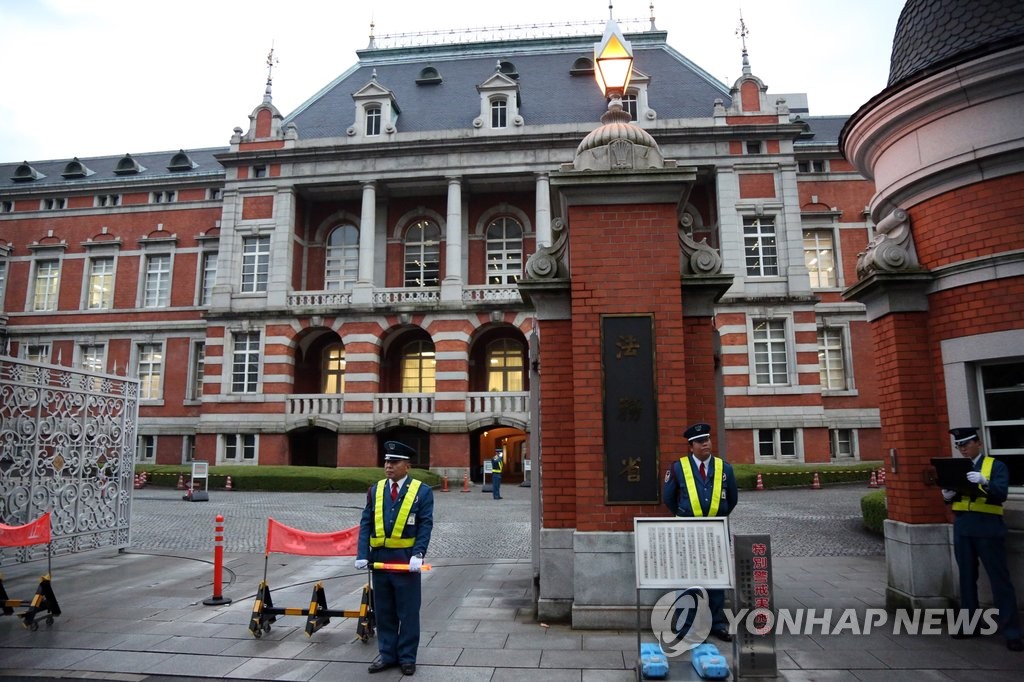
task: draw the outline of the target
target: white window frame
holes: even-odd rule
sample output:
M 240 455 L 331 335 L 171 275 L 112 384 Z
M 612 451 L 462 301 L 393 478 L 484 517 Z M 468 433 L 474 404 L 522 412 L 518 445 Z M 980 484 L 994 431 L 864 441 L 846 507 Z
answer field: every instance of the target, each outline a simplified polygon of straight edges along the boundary
M 41 258 L 33 260 L 32 286 L 32 293 L 28 300 L 30 312 L 43 312 L 56 311 L 58 307 L 60 286 L 61 267 L 62 263 L 60 258 Z M 42 271 L 45 265 L 45 272 Z
M 75 363 L 77 367 L 87 372 L 93 372 L 99 374 L 106 374 L 106 355 L 107 349 L 106 344 L 100 343 L 90 343 L 86 344 L 77 344 L 76 349 L 77 357 Z M 95 377 L 87 381 L 89 390 L 100 391 L 103 380 L 98 377 Z M 98 356 L 92 352 L 98 349 Z
M 744 271 L 747 278 L 778 278 L 781 272 L 778 222 L 775 215 L 756 215 L 754 216 L 743 216 L 742 221 L 744 265 Z M 765 228 L 771 227 L 770 231 Z
M 436 346 L 430 340 L 418 339 L 404 344 L 401 350 L 399 359 L 400 369 L 401 392 L 415 394 L 431 394 L 436 392 L 437 372 L 436 362 L 437 358 Z M 410 350 L 415 344 L 416 348 L 414 352 Z
M 269 234 L 254 234 L 242 237 L 242 260 L 239 285 L 241 293 L 266 293 L 268 289 L 271 258 L 272 241 Z
M 325 263 L 325 289 L 333 291 L 350 289 L 358 280 L 359 248 L 359 228 L 350 223 L 343 223 L 333 228 L 328 236 Z M 336 236 L 344 238 L 354 233 L 356 242 L 352 243 L 342 240 L 335 244 Z
M 858 433 L 857 429 L 849 428 L 833 428 L 829 430 L 830 452 L 830 458 L 832 462 L 853 461 L 859 461 Z M 839 436 L 843 433 L 848 433 L 850 453 L 846 456 L 839 456 L 839 447 L 840 443 Z
M 508 116 L 509 112 L 508 97 L 504 95 L 497 95 L 490 98 L 489 106 L 490 112 L 490 127 L 493 129 L 506 129 L 508 126 Z
M 157 436 L 149 434 L 140 434 L 138 438 L 137 453 L 137 457 L 139 462 L 155 463 L 157 451 Z
M 221 434 L 218 440 L 218 463 L 223 464 L 250 464 L 255 465 L 259 463 L 259 435 L 254 433 L 238 433 L 234 434 Z M 251 457 L 246 455 L 251 453 Z
M 116 256 L 108 253 L 92 255 L 88 258 L 88 262 L 86 270 L 86 282 L 83 288 L 83 310 L 109 310 L 113 308 L 116 268 Z M 109 271 L 97 272 L 97 263 L 109 264 Z M 94 296 L 97 284 L 101 285 L 99 299 L 94 306 Z
M 200 254 L 200 268 L 198 273 L 197 300 L 197 305 L 202 307 L 209 306 L 211 302 L 214 287 L 216 283 L 216 277 L 219 251 L 213 250 L 203 250 Z
M 235 394 L 255 394 L 260 391 L 261 369 L 263 356 L 262 343 L 262 334 L 258 331 L 232 333 L 230 387 L 230 393 Z
M 511 216 L 498 216 L 490 221 L 484 230 L 487 285 L 516 285 L 523 272 L 523 236 L 526 230 L 519 220 Z M 518 237 L 508 237 L 510 222 L 520 232 Z M 491 236 L 492 227 L 500 230 L 500 236 Z
M 984 429 L 983 441 L 987 454 L 999 456 L 1005 456 L 1024 457 L 1024 443 L 1019 443 L 1017 448 L 996 447 L 992 434 L 993 429 L 1019 428 L 1024 429 L 1024 416 L 1016 419 L 995 419 L 989 413 L 989 407 L 988 396 L 997 395 L 1020 394 L 1020 400 L 1024 403 L 1024 388 L 1018 385 L 996 388 L 987 388 L 984 379 L 986 368 L 993 367 L 1004 367 L 1008 365 L 1019 365 L 1024 364 L 1024 358 L 1008 358 L 1001 361 L 979 363 L 976 374 L 978 400 L 982 424 Z
M 50 364 L 52 355 L 51 345 L 48 343 L 27 343 L 21 345 L 20 354 L 22 358 L 30 362 L 35 362 L 45 364 Z
M 755 462 L 804 462 L 802 429 L 793 427 L 781 427 L 769 429 L 754 429 L 753 442 Z M 773 455 L 762 455 L 761 450 L 762 439 L 767 443 L 769 439 L 765 436 L 770 437 L 773 450 Z M 791 443 L 794 451 L 792 455 L 782 455 L 782 442 Z M 783 432 L 792 432 L 792 440 L 782 440 Z
M 164 308 L 169 307 L 173 276 L 173 254 L 169 252 L 153 252 L 144 254 L 139 308 Z
M 818 326 L 817 331 L 817 339 L 819 366 L 819 378 L 822 391 L 831 393 L 848 391 L 851 387 L 850 374 L 848 363 L 848 338 L 845 328 L 833 326 Z M 841 386 L 832 385 L 832 379 L 837 368 L 842 378 Z
M 343 344 L 339 342 L 331 344 L 324 349 L 321 356 L 321 393 L 325 394 L 340 395 L 345 393 L 345 372 L 347 363 L 346 352 Z
M 839 288 L 840 284 L 836 243 L 836 233 L 831 227 L 809 227 L 804 228 L 802 232 L 802 245 L 805 261 L 812 290 L 831 289 Z M 830 260 L 831 270 L 819 267 L 823 260 Z M 819 236 L 828 235 L 828 243 L 825 249 Z M 830 283 L 822 283 L 822 272 L 831 279 Z M 814 243 L 809 249 L 808 244 L 808 237 L 813 235 Z
M 792 334 L 792 319 L 784 316 L 775 316 L 771 317 L 756 317 L 748 318 L 750 382 L 751 386 L 770 388 L 793 385 L 795 368 L 794 345 Z M 758 362 L 759 353 L 767 352 L 769 363 L 769 382 L 762 382 L 759 377 Z M 785 381 L 779 381 L 774 368 L 777 364 L 777 354 L 772 356 L 781 342 L 785 361 L 784 370 Z M 767 323 L 769 335 L 761 341 L 758 337 L 761 323 Z M 767 343 L 767 348 L 759 352 L 760 343 Z M 777 325 L 781 325 L 781 338 L 778 333 Z
M 484 351 L 487 390 L 502 392 L 521 392 L 526 390 L 525 386 L 527 371 L 523 344 L 514 338 L 500 338 L 487 344 Z M 514 383 L 520 384 L 517 388 Z M 500 383 L 501 387 L 496 386 Z
M 164 366 L 166 359 L 164 346 L 163 342 L 140 342 L 135 345 L 136 359 L 136 375 L 139 380 L 139 401 L 151 402 L 161 401 L 163 396 L 163 386 Z M 149 354 L 155 351 L 154 356 Z
M 376 137 L 381 135 L 383 124 L 383 106 L 379 103 L 373 102 L 365 105 L 364 110 L 364 135 L 368 137 Z
M 189 354 L 189 382 L 188 399 L 192 401 L 198 402 L 202 400 L 203 392 L 203 384 L 205 373 L 205 341 L 199 340 L 191 342 Z
M 630 91 L 622 95 L 621 102 L 623 110 L 630 114 L 631 121 L 635 123 L 638 121 L 639 111 L 639 98 L 636 92 Z
M 441 225 L 431 218 L 423 217 L 416 220 L 405 228 L 403 242 L 403 287 L 434 287 L 439 286 L 441 277 L 440 266 L 441 243 L 443 239 L 443 231 Z M 437 230 L 437 241 L 424 238 L 424 226 L 428 223 Z M 418 277 L 409 278 L 412 271 L 417 271 Z M 412 233 L 417 229 L 419 234 L 412 241 Z M 435 276 L 431 278 L 426 277 L 432 270 Z
M 183 437 L 182 444 L 182 464 L 190 464 L 195 460 L 196 444 L 196 435 L 187 435 Z

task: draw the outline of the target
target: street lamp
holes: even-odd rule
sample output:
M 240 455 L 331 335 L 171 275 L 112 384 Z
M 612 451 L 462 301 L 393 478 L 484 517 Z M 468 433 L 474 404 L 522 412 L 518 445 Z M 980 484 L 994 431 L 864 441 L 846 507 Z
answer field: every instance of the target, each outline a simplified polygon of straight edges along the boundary
M 621 99 L 629 83 L 632 74 L 633 60 L 631 45 L 624 37 L 616 22 L 608 20 L 602 40 L 594 46 L 595 77 L 603 95 L 610 98 L 609 105 L 609 112 L 622 111 Z M 627 111 L 625 121 L 630 119 Z

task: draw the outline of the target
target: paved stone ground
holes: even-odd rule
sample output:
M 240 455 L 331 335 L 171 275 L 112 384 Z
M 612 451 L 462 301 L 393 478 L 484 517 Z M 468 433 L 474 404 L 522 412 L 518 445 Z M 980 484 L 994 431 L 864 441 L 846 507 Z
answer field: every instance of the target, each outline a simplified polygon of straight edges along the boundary
M 268 516 L 281 523 L 310 532 L 326 532 L 357 526 L 365 500 L 365 494 L 343 493 L 272 493 L 211 490 L 209 502 L 184 502 L 181 491 L 149 487 L 133 493 L 131 550 L 212 551 L 215 515 L 225 516 L 225 552 L 264 552 Z M 883 540 L 862 528 L 860 499 L 870 491 L 861 485 L 824 488 L 820 490 L 800 489 L 741 492 L 739 505 L 729 520 L 733 534 L 771 534 L 773 556 L 883 556 Z M 495 500 L 476 485 L 466 494 L 459 488 L 446 492 L 435 491 L 435 523 L 430 552 L 433 557 L 462 558 L 526 559 L 530 557 L 530 488 L 508 485 L 502 487 L 503 500 Z

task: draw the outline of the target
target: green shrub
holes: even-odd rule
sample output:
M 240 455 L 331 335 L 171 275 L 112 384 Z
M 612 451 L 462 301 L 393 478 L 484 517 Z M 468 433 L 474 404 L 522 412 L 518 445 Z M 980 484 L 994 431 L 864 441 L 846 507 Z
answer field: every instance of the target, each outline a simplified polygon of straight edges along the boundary
M 333 468 L 326 467 L 221 465 L 209 467 L 209 489 L 225 488 L 227 476 L 231 477 L 233 490 L 289 492 L 316 491 L 365 492 L 371 484 L 383 478 L 382 469 L 373 467 L 355 467 Z M 191 465 L 155 465 L 141 464 L 136 466 L 135 473 L 146 473 L 148 484 L 161 487 L 176 487 L 180 475 L 187 486 L 191 473 Z M 423 469 L 410 469 L 410 475 L 433 487 L 440 486 L 441 480 L 438 475 Z
M 869 493 L 861 498 L 861 508 L 864 526 L 870 531 L 880 535 L 884 535 L 884 530 L 883 525 L 887 517 L 886 498 L 885 490 L 877 490 Z
M 882 461 L 860 461 L 851 463 L 835 464 L 828 463 L 818 464 L 732 464 L 739 488 L 745 490 L 756 490 L 757 474 L 762 474 L 762 481 L 764 489 L 791 487 L 809 487 L 813 484 L 814 474 L 818 474 L 819 482 L 822 486 L 842 484 L 861 483 L 867 486 L 872 472 L 882 467 Z

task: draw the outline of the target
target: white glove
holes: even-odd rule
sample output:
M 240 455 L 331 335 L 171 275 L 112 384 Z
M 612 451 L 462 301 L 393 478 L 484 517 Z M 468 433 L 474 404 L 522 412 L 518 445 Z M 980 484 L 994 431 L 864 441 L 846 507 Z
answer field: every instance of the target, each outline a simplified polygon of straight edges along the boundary
M 942 489 L 942 493 L 943 499 L 947 502 L 951 502 L 956 495 L 956 491 L 947 489 Z
M 409 560 L 409 572 L 420 572 L 423 561 L 421 557 L 417 556 L 412 556 Z
M 368 564 L 368 560 L 364 559 L 357 559 L 354 564 L 355 569 L 359 570 L 363 570 L 367 568 Z
M 967 480 L 972 483 L 978 484 L 984 486 L 988 484 L 988 479 L 978 471 L 972 471 L 967 473 Z

